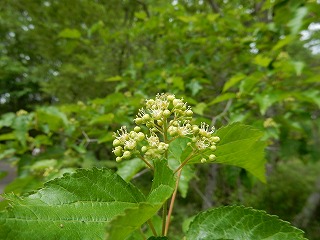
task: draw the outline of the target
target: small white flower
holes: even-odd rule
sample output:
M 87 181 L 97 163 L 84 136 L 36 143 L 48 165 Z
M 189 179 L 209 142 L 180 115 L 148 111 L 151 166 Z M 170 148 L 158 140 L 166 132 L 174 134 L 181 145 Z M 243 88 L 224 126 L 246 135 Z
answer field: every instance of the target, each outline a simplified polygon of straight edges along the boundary
M 202 150 L 204 150 L 211 145 L 209 143 L 207 140 L 208 139 L 203 138 L 202 139 L 198 139 L 195 144 L 197 148 L 201 151 Z
M 151 132 L 151 136 L 146 138 L 148 139 L 147 140 L 150 146 L 153 147 L 157 147 L 159 145 L 160 141 L 158 137 L 155 133 Z
M 127 126 L 123 126 L 118 130 L 117 131 L 118 136 L 117 137 L 115 133 L 116 140 L 117 138 L 121 144 L 124 144 L 125 142 L 129 137 L 126 127 Z
M 184 136 L 192 134 L 192 131 L 191 126 L 189 122 L 190 121 L 185 121 L 181 126 L 179 122 L 178 131 L 179 135 Z
M 124 145 L 124 149 L 133 150 L 136 146 L 137 144 L 135 140 L 134 139 L 130 139 L 126 141 L 125 141 Z

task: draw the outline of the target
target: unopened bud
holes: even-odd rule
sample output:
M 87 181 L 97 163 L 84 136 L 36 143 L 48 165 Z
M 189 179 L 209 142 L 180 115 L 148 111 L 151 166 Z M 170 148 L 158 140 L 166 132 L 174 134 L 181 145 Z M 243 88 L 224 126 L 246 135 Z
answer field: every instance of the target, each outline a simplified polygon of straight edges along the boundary
M 120 140 L 116 139 L 113 141 L 113 146 L 116 147 L 120 145 L 121 145 L 121 144 Z
M 137 127 L 134 127 L 134 131 L 138 133 L 139 131 L 140 133 L 141 129 L 139 126 L 135 126 Z
M 211 149 L 212 151 L 216 150 L 216 146 L 215 145 L 211 145 L 210 147 L 210 151 Z
M 163 115 L 166 117 L 169 117 L 171 114 L 171 112 L 167 109 L 163 111 Z
M 214 143 L 215 141 L 215 143 L 220 141 L 220 138 L 217 136 L 215 136 L 211 138 Z
M 125 151 L 123 154 L 123 158 L 127 159 L 130 158 L 131 154 L 130 151 Z

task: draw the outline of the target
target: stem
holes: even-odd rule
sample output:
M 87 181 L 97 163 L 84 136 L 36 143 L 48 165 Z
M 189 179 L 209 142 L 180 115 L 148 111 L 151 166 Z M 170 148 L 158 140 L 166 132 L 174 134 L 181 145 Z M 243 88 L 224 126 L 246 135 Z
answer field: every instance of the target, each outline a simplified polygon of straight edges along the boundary
M 167 201 L 165 201 L 164 205 L 163 203 L 162 212 L 162 235 L 165 236 L 166 221 L 167 219 L 166 220 L 167 216 Z
M 147 222 L 150 228 L 153 233 L 153 234 L 156 238 L 158 236 L 153 224 L 151 220 L 149 219 Z
M 146 237 L 141 228 L 140 227 L 140 231 L 139 231 L 143 239 L 144 240 L 146 240 Z
M 154 170 L 154 168 L 143 156 L 139 156 L 140 159 L 143 160 L 150 169 Z
M 167 218 L 167 201 L 164 202 L 162 209 L 162 235 L 166 236 L 165 235 L 165 231 Z M 167 133 L 167 119 L 163 119 L 163 135 L 164 143 L 166 143 L 168 142 Z M 168 150 L 166 150 L 165 153 L 165 158 L 168 159 Z
M 187 163 L 196 152 L 192 151 L 189 155 L 181 164 L 181 165 L 173 172 L 176 173 L 182 169 L 182 167 L 186 165 Z
M 175 189 L 173 194 L 171 200 L 168 213 L 167 220 L 164 233 L 164 236 L 167 236 L 168 231 L 170 223 L 170 219 L 171 217 L 174 204 L 176 197 L 176 196 L 178 189 L 179 182 L 181 175 L 182 169 L 179 169 L 177 175 L 177 179 Z

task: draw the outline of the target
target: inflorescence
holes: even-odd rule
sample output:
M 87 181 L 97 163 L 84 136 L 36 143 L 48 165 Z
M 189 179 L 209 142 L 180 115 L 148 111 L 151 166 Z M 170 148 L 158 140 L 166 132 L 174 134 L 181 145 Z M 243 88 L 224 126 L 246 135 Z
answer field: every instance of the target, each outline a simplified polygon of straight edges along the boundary
M 139 157 L 151 168 L 150 160 L 158 159 L 162 157 L 166 156 L 169 145 L 171 142 L 180 137 L 185 137 L 191 140 L 188 144 L 192 149 L 192 154 L 201 154 L 203 155 L 201 162 L 205 162 L 209 159 L 211 161 L 215 160 L 215 155 L 211 153 L 208 157 L 202 153 L 207 149 L 216 150 L 216 143 L 220 140 L 219 137 L 213 135 L 214 131 L 214 127 L 210 128 L 208 124 L 202 122 L 200 126 L 191 124 L 193 113 L 190 106 L 181 99 L 177 99 L 173 94 L 163 94 L 157 94 L 156 99 L 148 99 L 145 103 L 145 108 L 140 109 L 134 120 L 137 126 L 129 133 L 125 126 L 120 128 L 114 135 L 115 139 L 113 143 L 114 148 L 113 153 L 117 156 L 115 161 L 119 162 L 125 159 L 129 159 L 135 156 Z M 147 130 L 148 134 L 144 134 L 143 130 Z

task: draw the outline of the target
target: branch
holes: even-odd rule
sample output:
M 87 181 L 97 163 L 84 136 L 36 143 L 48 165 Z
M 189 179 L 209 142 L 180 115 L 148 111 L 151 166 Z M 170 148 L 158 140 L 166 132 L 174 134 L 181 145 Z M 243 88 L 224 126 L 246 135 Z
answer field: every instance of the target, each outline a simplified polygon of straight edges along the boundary
M 219 13 L 220 15 L 220 9 L 216 2 L 213 0 L 208 0 L 208 2 L 212 9 L 215 13 Z
M 295 217 L 294 221 L 294 225 L 295 225 L 301 228 L 306 228 L 309 224 L 313 217 L 314 217 L 315 211 L 320 204 L 320 176 L 319 176 L 316 182 L 315 186 L 315 190 L 309 196 L 305 204 L 305 205 L 299 214 Z
M 148 18 L 150 18 L 150 14 L 147 6 L 144 2 L 140 0 L 136 0 L 137 3 L 141 5 Z

